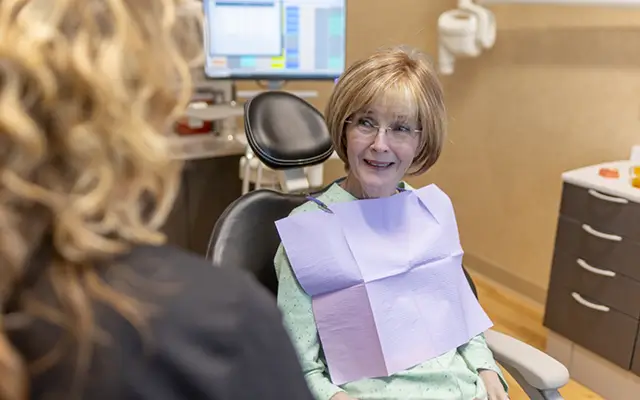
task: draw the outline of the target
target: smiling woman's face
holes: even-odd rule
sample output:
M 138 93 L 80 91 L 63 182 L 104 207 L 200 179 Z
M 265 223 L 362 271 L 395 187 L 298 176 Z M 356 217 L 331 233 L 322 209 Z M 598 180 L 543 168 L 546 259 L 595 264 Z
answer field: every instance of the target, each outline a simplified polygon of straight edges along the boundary
M 347 154 L 349 165 L 349 171 L 345 186 L 349 191 L 357 197 L 375 198 L 392 195 L 412 164 L 417 153 L 420 142 L 420 128 L 408 107 L 395 107 L 387 102 L 376 102 L 366 109 L 353 115 L 348 121 L 346 134 L 347 142 Z

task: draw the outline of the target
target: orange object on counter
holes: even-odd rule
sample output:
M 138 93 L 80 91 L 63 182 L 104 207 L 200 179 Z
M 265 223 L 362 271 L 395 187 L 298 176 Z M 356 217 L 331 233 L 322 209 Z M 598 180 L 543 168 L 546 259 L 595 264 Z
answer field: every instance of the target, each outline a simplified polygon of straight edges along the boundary
M 636 188 L 640 189 L 640 176 L 636 176 L 631 179 L 631 185 Z
M 204 134 L 212 132 L 214 129 L 214 125 L 213 121 L 201 120 L 190 118 L 182 115 L 174 124 L 174 131 L 180 135 L 185 135 Z M 215 95 L 207 92 L 201 93 L 196 92 L 192 96 L 191 101 L 189 106 L 197 105 L 202 106 L 210 106 L 215 104 Z
M 193 121 L 187 117 L 180 117 L 174 124 L 174 131 L 180 135 L 186 135 L 201 134 L 210 133 L 213 129 L 213 121 Z
M 607 178 L 618 178 L 620 177 L 619 170 L 616 168 L 600 168 L 599 173 L 600 176 Z

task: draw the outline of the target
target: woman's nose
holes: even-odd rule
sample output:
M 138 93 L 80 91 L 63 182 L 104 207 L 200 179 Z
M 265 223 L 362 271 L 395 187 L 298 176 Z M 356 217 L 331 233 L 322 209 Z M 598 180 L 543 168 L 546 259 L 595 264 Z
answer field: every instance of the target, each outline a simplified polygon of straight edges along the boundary
M 381 127 L 380 129 L 379 127 L 378 133 L 375 135 L 374 140 L 371 146 L 374 151 L 379 152 L 384 152 L 389 150 L 388 143 L 387 133 L 385 129 Z

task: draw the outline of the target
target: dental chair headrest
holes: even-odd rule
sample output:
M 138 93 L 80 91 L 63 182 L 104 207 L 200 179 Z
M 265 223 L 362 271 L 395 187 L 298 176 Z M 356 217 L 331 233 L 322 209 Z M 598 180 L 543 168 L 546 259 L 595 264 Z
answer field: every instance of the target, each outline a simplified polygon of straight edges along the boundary
M 257 158 L 269 168 L 277 170 L 306 167 L 322 163 L 328 159 L 333 152 L 333 147 L 328 129 L 322 114 L 308 102 L 290 93 L 279 91 L 267 91 L 259 94 L 245 103 L 245 131 L 248 143 Z

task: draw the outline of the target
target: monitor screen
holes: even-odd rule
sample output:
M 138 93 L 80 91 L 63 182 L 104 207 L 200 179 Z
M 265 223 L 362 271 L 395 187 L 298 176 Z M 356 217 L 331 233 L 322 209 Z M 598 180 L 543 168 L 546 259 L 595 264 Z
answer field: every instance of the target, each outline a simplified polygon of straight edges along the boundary
M 345 20 L 346 0 L 204 0 L 204 7 L 206 27 L 205 36 L 206 57 L 205 74 L 210 78 L 268 80 L 314 79 L 335 79 L 341 75 L 345 67 L 345 48 L 346 24 Z

